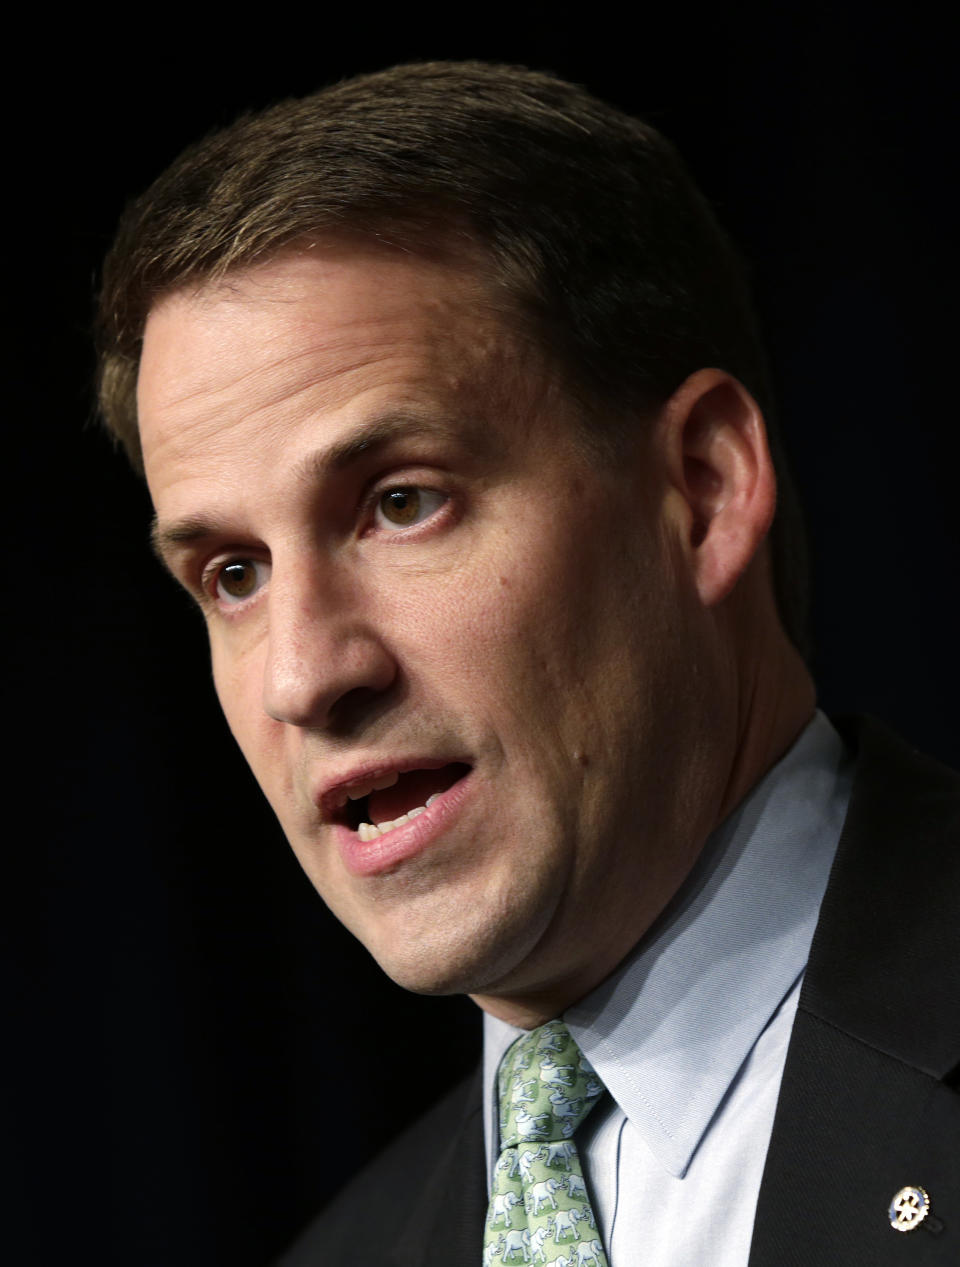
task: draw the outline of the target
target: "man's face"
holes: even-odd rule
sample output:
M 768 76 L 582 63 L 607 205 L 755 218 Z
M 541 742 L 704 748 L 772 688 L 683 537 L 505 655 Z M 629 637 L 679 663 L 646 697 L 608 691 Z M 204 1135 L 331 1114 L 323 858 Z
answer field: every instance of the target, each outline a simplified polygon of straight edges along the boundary
M 689 729 L 689 590 L 670 543 L 664 484 L 653 443 L 638 439 L 617 464 L 587 454 L 571 404 L 529 348 L 505 331 L 471 272 L 402 255 L 329 245 L 309 253 L 287 255 L 213 288 L 175 293 L 156 306 L 147 323 L 139 388 L 142 441 L 161 545 L 176 576 L 199 598 L 207 618 L 216 687 L 230 726 L 310 879 L 332 909 L 397 981 L 411 989 L 520 998 L 588 988 L 612 969 L 668 900 L 694 859 L 679 823 L 687 784 L 696 784 L 696 753 L 673 756 L 676 732 Z

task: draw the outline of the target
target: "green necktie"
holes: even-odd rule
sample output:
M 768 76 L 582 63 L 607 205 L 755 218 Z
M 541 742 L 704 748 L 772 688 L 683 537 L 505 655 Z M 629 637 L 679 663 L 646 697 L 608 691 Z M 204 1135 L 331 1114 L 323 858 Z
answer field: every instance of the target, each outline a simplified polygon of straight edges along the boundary
M 605 1089 L 561 1021 L 552 1021 L 516 1041 L 501 1060 L 498 1077 L 501 1153 L 497 1163 L 485 1229 L 483 1267 L 532 1263 L 563 1267 L 608 1267 L 608 1260 L 599 1237 L 573 1134 Z

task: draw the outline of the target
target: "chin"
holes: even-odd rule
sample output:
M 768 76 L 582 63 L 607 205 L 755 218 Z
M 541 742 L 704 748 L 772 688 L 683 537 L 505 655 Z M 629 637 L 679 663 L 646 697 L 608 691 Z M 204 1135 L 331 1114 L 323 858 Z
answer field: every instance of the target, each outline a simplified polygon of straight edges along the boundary
M 542 921 L 514 918 L 508 921 L 467 920 L 462 909 L 449 918 L 432 922 L 428 928 L 407 929 L 404 938 L 361 939 L 384 971 L 395 983 L 412 992 L 427 995 L 480 994 L 492 992 L 515 977 L 534 949 L 542 933 Z

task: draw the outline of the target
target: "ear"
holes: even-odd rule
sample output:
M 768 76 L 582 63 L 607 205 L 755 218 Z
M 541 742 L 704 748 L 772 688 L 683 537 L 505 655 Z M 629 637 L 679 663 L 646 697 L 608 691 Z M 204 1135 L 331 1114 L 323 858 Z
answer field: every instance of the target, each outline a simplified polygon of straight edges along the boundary
M 776 497 L 776 485 L 762 413 L 747 389 L 727 372 L 717 369 L 702 369 L 687 378 L 662 409 L 658 425 L 671 493 L 670 503 L 677 516 L 683 546 L 702 604 L 712 607 L 728 596 L 755 556 L 773 520 Z

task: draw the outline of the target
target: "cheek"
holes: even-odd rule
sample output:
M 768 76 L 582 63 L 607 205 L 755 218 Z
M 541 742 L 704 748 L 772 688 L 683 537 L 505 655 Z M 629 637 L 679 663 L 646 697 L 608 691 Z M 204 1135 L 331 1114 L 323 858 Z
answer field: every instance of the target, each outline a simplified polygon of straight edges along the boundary
M 539 789 L 532 799 L 547 814 L 546 806 L 566 801 L 579 782 L 584 751 L 595 748 L 597 675 L 590 667 L 598 653 L 591 644 L 595 634 L 577 597 L 548 567 L 518 566 L 498 569 L 491 582 L 462 595 L 455 621 L 448 622 L 443 635 L 444 673 L 465 713 L 487 728 L 511 767 L 519 760 L 523 786 Z M 449 671 L 456 660 L 456 673 Z
M 552 687 L 566 695 L 586 687 L 591 665 L 602 646 L 605 658 L 621 641 L 619 585 L 601 575 L 605 570 L 609 577 L 609 563 L 576 541 L 545 542 L 543 548 L 498 569 L 492 580 L 469 597 L 469 619 L 461 622 L 473 664 L 489 688 L 496 683 L 482 674 L 483 663 L 519 678 L 523 695 L 533 695 L 544 710 L 563 701 L 549 692 Z
M 244 725 L 242 719 L 249 714 L 249 702 L 250 684 L 243 673 L 238 671 L 238 665 L 215 641 L 211 640 L 211 664 L 214 686 L 222 710 L 235 739 L 243 746 L 242 734 L 250 727 Z
M 214 643 L 210 649 L 214 684 L 221 708 L 231 732 L 246 760 L 269 798 L 271 794 L 268 775 L 277 757 L 280 727 L 263 710 L 263 659 L 255 652 L 236 655 Z
M 613 814 L 626 794 L 628 772 L 623 768 L 624 754 L 632 750 L 658 699 L 669 687 L 668 661 L 674 633 L 663 625 L 668 579 L 656 557 L 630 551 L 611 534 L 565 540 L 497 575 L 496 602 L 480 612 L 471 649 L 474 654 L 467 669 L 474 699 L 497 702 L 496 724 L 503 738 L 528 764 L 531 777 L 548 784 L 552 798 L 589 820 Z

